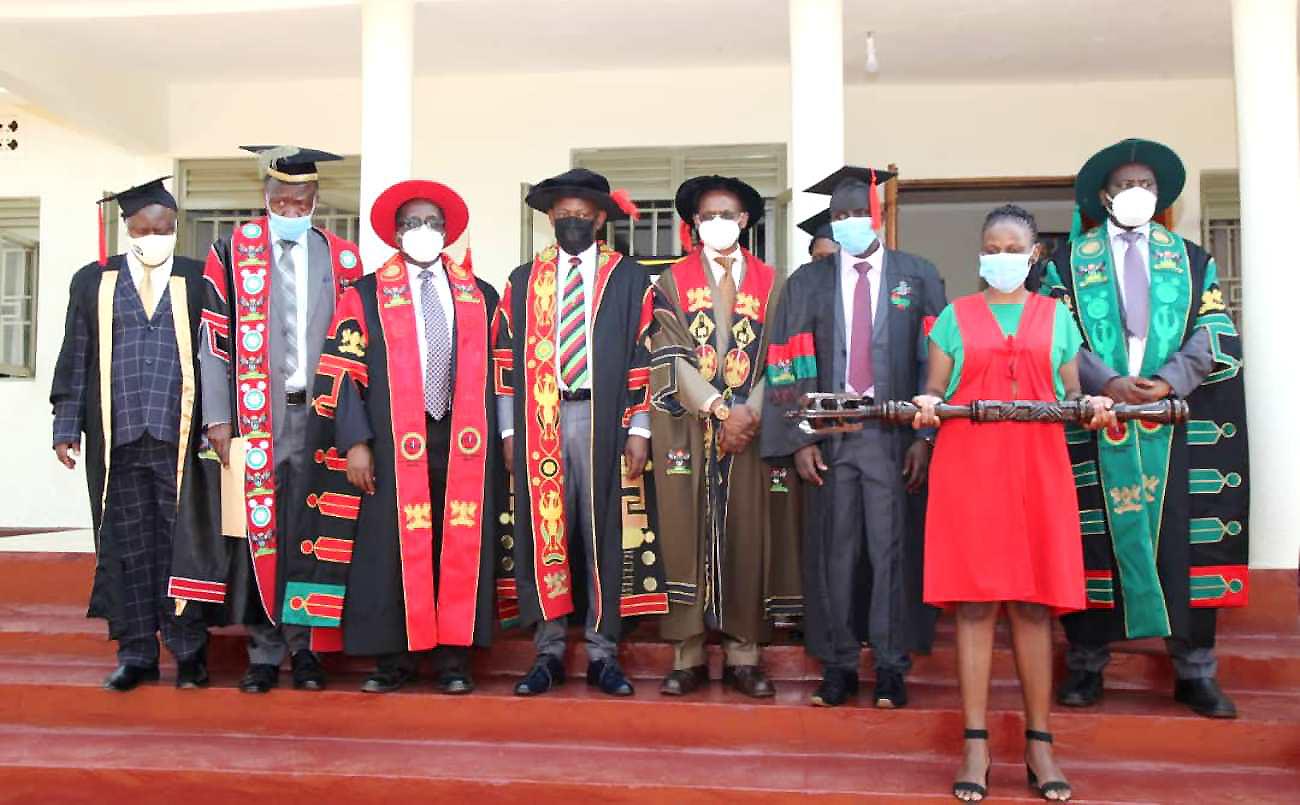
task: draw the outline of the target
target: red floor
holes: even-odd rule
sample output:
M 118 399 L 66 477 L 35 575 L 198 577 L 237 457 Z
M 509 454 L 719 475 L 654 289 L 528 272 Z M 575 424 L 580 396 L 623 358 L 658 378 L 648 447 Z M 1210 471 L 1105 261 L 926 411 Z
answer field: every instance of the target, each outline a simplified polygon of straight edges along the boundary
M 632 700 L 615 700 L 587 690 L 580 674 L 555 693 L 526 701 L 509 695 L 514 676 L 531 662 L 531 642 L 509 634 L 476 658 L 477 693 L 468 697 L 441 697 L 425 682 L 388 697 L 357 693 L 367 662 L 331 657 L 331 688 L 316 694 L 282 689 L 265 696 L 243 695 L 232 687 L 243 666 L 242 640 L 236 629 L 213 636 L 214 687 L 205 691 L 176 691 L 165 668 L 163 683 L 123 695 L 98 688 L 114 659 L 101 622 L 82 618 L 91 567 L 88 556 L 0 554 L 0 802 L 230 802 L 275 792 L 275 802 L 343 802 L 442 797 L 458 802 L 789 802 L 799 797 L 830 802 L 945 801 L 961 728 L 949 627 L 943 624 L 934 654 L 917 659 L 908 709 L 889 713 L 854 704 L 830 711 L 805 704 L 819 671 L 797 645 L 771 646 L 765 656 L 780 693 L 774 701 L 756 702 L 715 688 L 684 700 L 666 700 L 657 693 L 658 678 L 670 661 L 670 650 L 643 626 L 624 647 L 622 661 L 639 688 Z M 1217 722 L 1195 716 L 1170 699 L 1172 679 L 1158 641 L 1124 647 L 1107 673 L 1107 696 L 1096 709 L 1055 713 L 1058 753 L 1081 802 L 1292 802 L 1300 779 L 1300 635 L 1294 572 L 1256 572 L 1251 607 L 1223 618 L 1220 639 L 1221 680 L 1237 701 L 1242 718 Z M 993 799 L 1032 801 L 1024 784 L 1019 696 L 1008 649 L 998 648 L 992 701 Z M 582 671 L 581 647 L 570 653 L 570 670 Z

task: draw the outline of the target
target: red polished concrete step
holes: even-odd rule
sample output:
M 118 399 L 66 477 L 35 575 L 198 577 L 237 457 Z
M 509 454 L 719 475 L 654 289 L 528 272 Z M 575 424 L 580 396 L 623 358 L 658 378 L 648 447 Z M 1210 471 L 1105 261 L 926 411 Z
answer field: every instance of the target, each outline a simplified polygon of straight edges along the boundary
M 115 645 L 107 640 L 103 621 L 84 618 L 84 607 L 68 604 L 0 604 L 0 658 L 31 656 L 83 656 L 109 662 Z M 1229 690 L 1300 690 L 1300 635 L 1227 635 L 1219 640 L 1220 681 Z M 1169 691 L 1173 684 L 1173 672 L 1161 641 L 1141 641 L 1116 645 L 1113 662 L 1107 671 L 1107 686 L 1118 689 Z M 623 645 L 619 656 L 626 672 L 635 679 L 658 680 L 671 666 L 672 648 L 656 638 L 652 627 L 642 625 Z M 475 651 L 475 671 L 480 674 L 523 674 L 532 665 L 534 653 L 531 641 L 519 631 L 500 635 L 490 651 Z M 774 680 L 813 680 L 820 678 L 821 666 L 798 645 L 782 644 L 766 648 L 763 663 Z M 939 684 L 954 683 L 955 655 L 953 646 L 942 636 L 930 656 L 916 656 L 911 680 Z M 214 630 L 209 659 L 213 669 L 242 670 L 247 661 L 242 629 L 232 627 Z M 994 658 L 994 679 L 1007 683 L 1015 679 L 1014 658 L 1004 638 L 1000 640 Z M 325 664 L 332 671 L 364 672 L 372 668 L 370 659 L 330 655 Z M 570 672 L 576 675 L 584 673 L 586 658 L 577 632 L 567 661 Z M 723 659 L 718 645 L 709 648 L 713 674 L 720 677 Z M 864 680 L 872 678 L 871 655 L 864 654 L 861 671 Z M 1063 639 L 1058 631 L 1058 676 L 1063 675 Z
M 808 707 L 809 684 L 780 683 L 776 699 L 758 703 L 717 686 L 684 700 L 661 697 L 653 685 L 640 685 L 635 698 L 617 699 L 597 693 L 578 679 L 545 696 L 524 699 L 511 695 L 513 677 L 480 677 L 478 693 L 454 698 L 435 694 L 429 682 L 413 685 L 396 694 L 380 696 L 358 693 L 361 676 L 334 677 L 329 691 L 310 693 L 283 689 L 261 696 L 237 692 L 234 675 L 219 675 L 210 690 L 178 691 L 170 686 L 170 669 L 163 682 L 122 695 L 99 689 L 108 667 L 36 660 L 0 663 L 0 724 L 111 729 L 125 724 L 164 730 L 210 730 L 272 735 L 326 735 L 363 739 L 452 737 L 472 741 L 523 740 L 544 744 L 577 741 L 657 748 L 713 747 L 755 751 L 817 754 L 868 751 L 896 753 L 955 752 L 960 745 L 961 718 L 956 688 L 912 685 L 912 706 L 896 712 L 855 705 L 832 709 Z M 1195 716 L 1168 697 L 1114 690 L 1097 709 L 1056 712 L 1053 724 L 1059 746 L 1073 758 L 1293 768 L 1300 755 L 1300 695 L 1252 693 L 1236 696 L 1242 719 L 1217 722 Z M 992 693 L 990 725 L 995 752 L 1020 752 L 1023 742 L 1018 688 L 998 685 Z
M 157 794 L 160 786 L 183 792 L 187 805 L 261 798 L 271 789 L 296 801 L 341 801 L 355 797 L 378 802 L 394 797 L 443 795 L 480 804 L 594 799 L 604 802 L 707 802 L 778 803 L 796 799 L 829 802 L 950 801 L 949 788 L 955 757 L 920 754 L 907 756 L 870 754 L 810 755 L 765 752 L 760 754 L 706 749 L 649 751 L 617 745 L 569 744 L 544 746 L 508 741 L 487 743 L 439 740 L 365 741 L 301 736 L 278 738 L 213 733 L 0 728 L 0 786 L 17 801 L 29 795 L 47 800 L 57 790 L 59 802 L 125 801 Z M 1062 758 L 1081 802 L 1283 802 L 1293 797 L 1294 773 L 1254 769 L 1211 769 L 1175 765 L 1091 764 Z M 999 801 L 1032 802 L 1018 757 L 999 758 L 990 775 L 991 794 Z

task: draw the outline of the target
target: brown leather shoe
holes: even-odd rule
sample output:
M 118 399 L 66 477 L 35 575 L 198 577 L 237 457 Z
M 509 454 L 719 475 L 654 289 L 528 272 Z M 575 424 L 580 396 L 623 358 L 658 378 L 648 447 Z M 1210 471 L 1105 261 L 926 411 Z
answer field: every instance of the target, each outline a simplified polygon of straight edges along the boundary
M 686 669 L 677 669 L 670 672 L 664 679 L 661 685 L 660 691 L 662 695 L 679 696 L 688 695 L 709 682 L 708 666 L 701 665 Z
M 756 665 L 724 666 L 723 679 L 724 684 L 747 696 L 755 698 L 767 698 L 775 696 L 775 689 L 773 684 L 766 675 L 762 668 Z

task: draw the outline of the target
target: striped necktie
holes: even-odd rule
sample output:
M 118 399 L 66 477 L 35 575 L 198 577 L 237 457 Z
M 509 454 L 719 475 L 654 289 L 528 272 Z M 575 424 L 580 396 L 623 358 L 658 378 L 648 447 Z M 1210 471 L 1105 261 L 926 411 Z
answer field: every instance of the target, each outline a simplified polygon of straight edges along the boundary
M 585 296 L 580 257 L 571 257 L 565 281 L 562 298 L 559 337 L 561 379 L 568 390 L 576 390 L 585 387 L 588 381 L 587 360 L 587 339 L 585 315 Z
M 281 332 L 284 340 L 284 373 L 287 379 L 297 373 L 299 367 L 297 293 L 296 289 L 297 279 L 292 250 L 297 245 L 296 241 L 283 239 L 278 241 L 281 248 L 281 254 L 277 264 L 277 274 L 273 288 L 278 288 L 283 312 Z

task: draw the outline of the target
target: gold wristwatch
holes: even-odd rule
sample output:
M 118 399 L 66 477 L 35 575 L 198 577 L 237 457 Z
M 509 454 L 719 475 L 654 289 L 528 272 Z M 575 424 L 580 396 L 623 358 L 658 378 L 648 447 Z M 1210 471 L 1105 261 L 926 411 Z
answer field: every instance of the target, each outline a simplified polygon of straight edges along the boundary
M 716 405 L 715 404 L 711 412 L 714 417 L 720 422 L 726 421 L 729 417 L 731 413 L 730 408 L 720 397 Z

